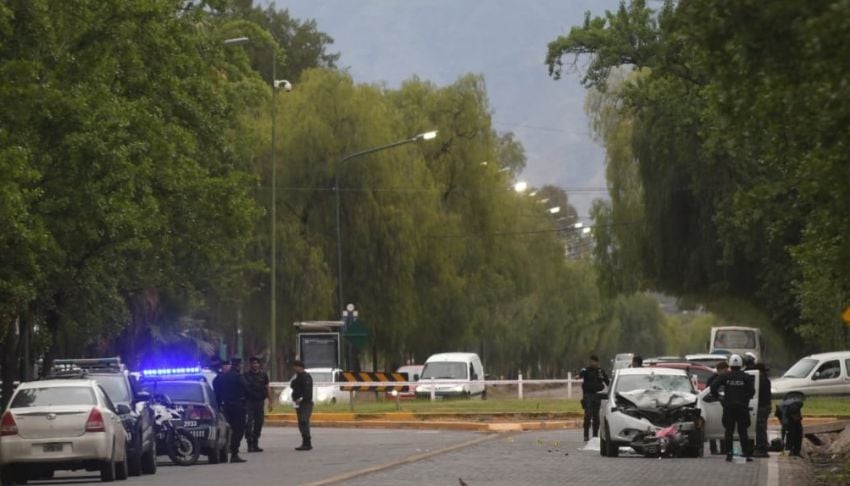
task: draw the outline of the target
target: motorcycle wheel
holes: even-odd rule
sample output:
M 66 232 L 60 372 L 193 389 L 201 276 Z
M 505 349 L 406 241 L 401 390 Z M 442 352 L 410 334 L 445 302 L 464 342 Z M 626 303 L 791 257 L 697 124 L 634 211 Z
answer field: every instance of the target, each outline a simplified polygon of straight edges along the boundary
M 195 464 L 198 460 L 200 453 L 200 448 L 197 439 L 187 431 L 182 429 L 174 429 L 169 431 L 168 444 L 168 457 L 176 464 L 182 466 L 190 466 Z

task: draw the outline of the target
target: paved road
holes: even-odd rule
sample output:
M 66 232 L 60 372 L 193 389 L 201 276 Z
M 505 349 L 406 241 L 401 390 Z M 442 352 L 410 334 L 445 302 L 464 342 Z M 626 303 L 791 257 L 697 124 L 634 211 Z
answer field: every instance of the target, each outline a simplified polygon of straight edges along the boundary
M 461 477 L 468 485 L 565 484 L 589 485 L 762 486 L 766 484 L 767 462 L 763 460 L 748 464 L 728 464 L 718 457 L 655 460 L 639 457 L 601 458 L 598 452 L 581 451 L 580 432 L 571 430 L 538 432 L 492 436 L 470 432 L 345 429 L 314 429 L 315 450 L 302 454 L 291 449 L 299 443 L 295 428 L 270 428 L 265 431 L 264 453 L 243 455 L 250 461 L 245 464 L 198 465 L 186 468 L 161 463 L 156 476 L 145 476 L 118 483 L 129 486 L 150 484 L 169 485 L 281 485 L 319 483 L 335 480 L 354 485 L 395 485 L 399 484 L 458 485 Z M 58 473 L 56 478 L 74 476 L 73 480 L 38 481 L 30 484 L 67 484 L 96 483 L 97 478 L 91 475 Z M 450 447 L 458 447 L 448 452 L 437 453 Z M 366 473 L 369 467 L 377 469 Z

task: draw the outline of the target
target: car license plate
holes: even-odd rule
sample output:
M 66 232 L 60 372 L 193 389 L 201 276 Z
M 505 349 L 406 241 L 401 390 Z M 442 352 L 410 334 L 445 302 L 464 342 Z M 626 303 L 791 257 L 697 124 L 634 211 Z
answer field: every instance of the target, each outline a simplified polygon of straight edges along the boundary
M 61 443 L 48 443 L 43 445 L 43 451 L 46 452 L 62 452 L 63 450 L 63 444 Z
M 197 421 L 193 420 L 186 420 L 185 422 L 184 420 L 183 426 L 187 428 L 194 427 L 195 427 L 198 425 Z

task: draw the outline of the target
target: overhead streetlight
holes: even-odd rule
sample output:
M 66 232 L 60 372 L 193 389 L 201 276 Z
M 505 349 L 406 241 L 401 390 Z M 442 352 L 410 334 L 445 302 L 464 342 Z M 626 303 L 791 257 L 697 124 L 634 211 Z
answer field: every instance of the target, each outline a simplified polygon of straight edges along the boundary
M 579 229 L 583 227 L 583 223 L 579 222 L 578 222 L 573 225 L 573 226 L 575 229 Z
M 591 232 L 591 228 L 590 227 L 586 227 L 582 229 L 582 234 L 589 234 Z
M 235 38 L 232 38 L 224 40 L 223 43 L 225 45 L 237 45 L 246 43 L 250 42 L 250 38 L 246 37 L 239 37 Z
M 340 311 L 344 312 L 346 309 L 343 305 L 344 300 L 343 287 L 343 275 L 342 252 L 340 214 L 341 214 L 339 169 L 340 165 L 353 159 L 381 151 L 412 143 L 433 139 L 437 137 L 438 131 L 434 130 L 419 134 L 413 137 L 388 144 L 352 153 L 343 157 L 337 161 L 334 166 L 334 177 L 335 183 L 334 188 L 336 203 L 336 222 L 337 244 L 338 284 L 338 303 Z
M 561 208 L 560 206 L 554 206 L 556 207 L 552 207 L 547 210 L 550 214 L 556 214 L 560 212 Z
M 520 181 L 516 183 L 515 183 L 513 187 L 516 192 L 521 193 L 525 191 L 528 187 L 528 184 L 524 181 Z
M 272 174 L 271 189 L 271 227 L 270 231 L 271 247 L 270 303 L 269 340 L 269 354 L 268 371 L 272 380 L 277 376 L 276 355 L 276 256 L 276 158 L 276 93 L 279 88 L 283 88 L 287 92 L 292 91 L 292 85 L 289 81 L 276 79 L 276 50 L 272 48 L 272 78 L 271 117 L 271 170 Z M 245 44 L 251 41 L 249 37 L 237 37 L 224 40 L 223 44 L 228 46 Z

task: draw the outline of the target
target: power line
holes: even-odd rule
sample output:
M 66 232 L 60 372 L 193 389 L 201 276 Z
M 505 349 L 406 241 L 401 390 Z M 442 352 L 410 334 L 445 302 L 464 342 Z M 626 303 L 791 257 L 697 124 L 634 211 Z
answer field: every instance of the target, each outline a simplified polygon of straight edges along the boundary
M 621 226 L 630 226 L 642 223 L 642 219 L 617 223 L 611 223 L 600 225 L 590 225 L 577 228 L 573 226 L 554 228 L 519 231 L 509 231 L 488 233 L 476 234 L 466 234 L 426 235 L 425 238 L 441 239 L 462 238 L 476 238 L 492 236 L 512 236 L 567 232 L 583 231 L 586 228 L 603 228 Z

